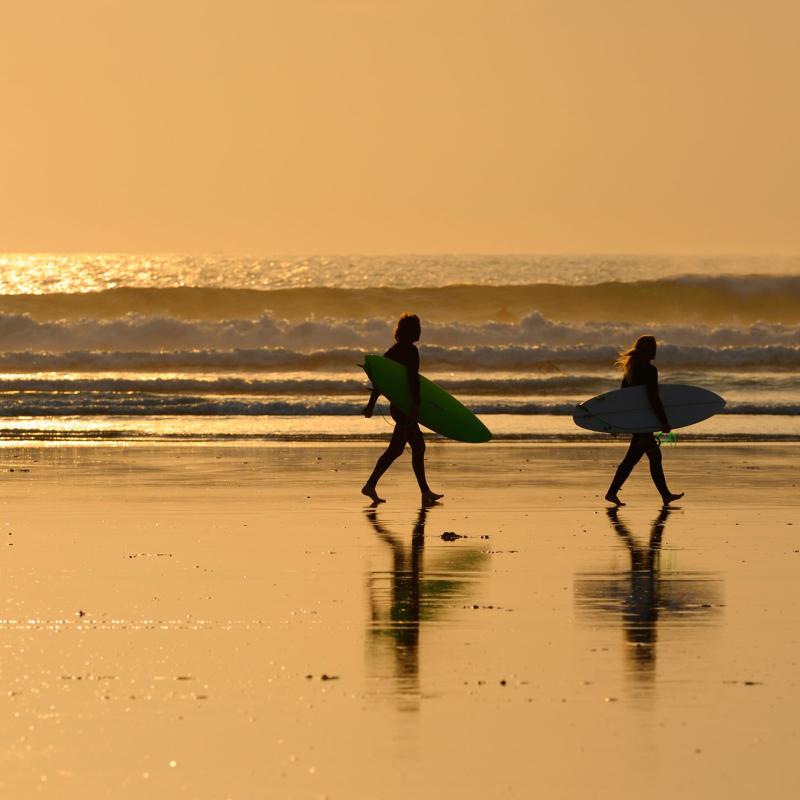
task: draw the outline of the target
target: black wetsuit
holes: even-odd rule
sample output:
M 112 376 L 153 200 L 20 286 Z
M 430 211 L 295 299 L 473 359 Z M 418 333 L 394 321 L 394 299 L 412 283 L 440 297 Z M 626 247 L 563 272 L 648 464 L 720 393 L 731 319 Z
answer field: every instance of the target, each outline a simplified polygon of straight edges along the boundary
M 422 433 L 417 422 L 391 403 L 390 412 L 396 424 L 389 445 L 384 453 L 380 456 L 368 481 L 369 485 L 374 486 L 396 458 L 403 453 L 406 443 L 410 445 L 412 452 L 412 466 L 421 491 L 426 495 L 430 490 L 425 477 L 424 462 L 425 445 Z M 406 367 L 412 401 L 418 408 L 420 400 L 419 353 L 416 346 L 409 342 L 397 342 L 383 355 Z
M 406 367 L 410 392 L 413 403 L 418 407 L 420 400 L 419 355 L 417 347 L 412 343 L 398 342 L 384 353 L 384 357 L 388 358 Z M 392 416 L 395 421 L 405 423 L 409 421 L 409 417 L 396 406 L 391 403 L 390 410 Z
M 663 471 L 661 451 L 655 438 L 651 433 L 633 434 L 627 453 L 618 467 L 608 493 L 616 495 L 635 466 L 646 453 L 650 463 L 650 471 L 653 481 L 663 498 L 668 498 L 669 492 Z M 634 361 L 622 381 L 621 388 L 644 385 L 651 404 L 662 425 L 667 428 L 669 424 L 658 391 L 658 372 L 656 367 L 648 362 L 638 362 Z

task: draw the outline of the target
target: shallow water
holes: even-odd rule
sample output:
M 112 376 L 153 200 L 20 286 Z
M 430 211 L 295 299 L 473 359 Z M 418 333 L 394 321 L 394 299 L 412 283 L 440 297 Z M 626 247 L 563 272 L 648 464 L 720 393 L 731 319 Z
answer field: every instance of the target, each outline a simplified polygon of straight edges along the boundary
M 193 442 L 217 446 L 224 443 L 271 442 L 304 443 L 385 441 L 390 438 L 394 424 L 390 418 L 388 408 L 379 403 L 376 413 L 370 421 L 358 416 L 273 415 L 269 416 L 130 416 L 0 417 L 0 443 L 22 445 L 37 441 L 58 447 L 67 443 L 95 445 L 112 442 L 126 443 L 145 442 Z M 732 443 L 800 440 L 800 416 L 758 415 L 719 415 L 690 428 L 676 430 L 677 445 L 666 450 L 670 453 L 694 442 L 726 441 Z M 497 414 L 484 418 L 496 440 L 519 440 L 525 442 L 591 442 L 595 447 L 616 446 L 627 443 L 628 438 L 588 432 L 575 426 L 570 416 Z M 443 445 L 442 437 L 427 433 L 427 438 Z

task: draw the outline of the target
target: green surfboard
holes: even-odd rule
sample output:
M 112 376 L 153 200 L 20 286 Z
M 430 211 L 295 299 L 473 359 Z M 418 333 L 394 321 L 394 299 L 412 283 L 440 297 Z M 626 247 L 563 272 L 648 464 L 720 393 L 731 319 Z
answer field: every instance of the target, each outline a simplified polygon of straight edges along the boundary
M 446 391 L 420 374 L 420 399 L 419 422 L 433 431 L 454 440 L 473 443 L 490 441 L 492 435 L 485 425 L 468 409 Z M 388 358 L 377 355 L 366 355 L 363 367 L 374 387 L 392 403 L 406 413 L 410 411 L 412 404 L 406 367 Z

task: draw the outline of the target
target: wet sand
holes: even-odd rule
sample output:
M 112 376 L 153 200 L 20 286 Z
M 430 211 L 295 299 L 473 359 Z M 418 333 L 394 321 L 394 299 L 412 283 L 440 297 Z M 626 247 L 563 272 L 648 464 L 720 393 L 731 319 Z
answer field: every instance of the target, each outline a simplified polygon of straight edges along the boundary
M 427 450 L 431 486 L 446 493 L 445 503 L 420 513 L 408 457 L 393 468 L 380 487 L 390 501 L 371 512 L 357 492 L 381 445 L 6 447 L 0 450 L 2 579 L 0 688 L 2 751 L 0 791 L 4 797 L 113 798 L 464 798 L 791 797 L 798 793 L 800 621 L 800 500 L 797 445 L 683 445 L 664 453 L 671 488 L 688 492 L 680 506 L 663 515 L 644 464 L 636 470 L 623 495 L 630 505 L 609 515 L 601 498 L 625 445 L 436 445 Z

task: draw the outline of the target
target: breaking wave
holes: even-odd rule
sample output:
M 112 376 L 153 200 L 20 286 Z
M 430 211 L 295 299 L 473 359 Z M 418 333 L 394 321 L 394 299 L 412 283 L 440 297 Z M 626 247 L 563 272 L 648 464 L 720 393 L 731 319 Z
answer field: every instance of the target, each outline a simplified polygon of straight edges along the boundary
M 271 347 L 302 351 L 338 348 L 372 349 L 392 341 L 392 324 L 376 318 L 357 320 L 314 319 L 292 322 L 266 313 L 255 319 L 234 319 L 215 321 L 188 320 L 169 317 L 130 315 L 114 320 L 77 320 L 39 321 L 26 314 L 0 313 L 0 351 L 31 351 L 62 352 L 79 350 L 134 351 L 186 350 L 191 349 L 226 350 Z M 599 321 L 575 323 L 553 321 L 534 310 L 515 323 L 489 322 L 474 324 L 455 322 L 425 323 L 422 346 L 451 347 L 509 345 L 577 345 L 605 343 L 620 347 L 628 344 L 642 332 L 642 325 Z M 800 345 L 800 324 L 756 322 L 746 325 L 663 324 L 657 330 L 659 342 L 676 345 L 709 346 Z

